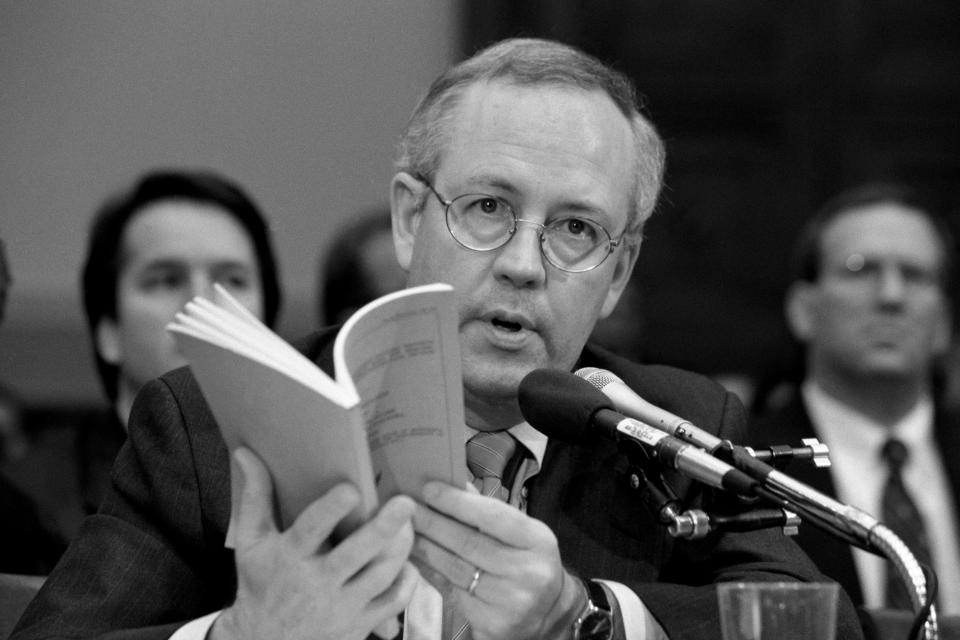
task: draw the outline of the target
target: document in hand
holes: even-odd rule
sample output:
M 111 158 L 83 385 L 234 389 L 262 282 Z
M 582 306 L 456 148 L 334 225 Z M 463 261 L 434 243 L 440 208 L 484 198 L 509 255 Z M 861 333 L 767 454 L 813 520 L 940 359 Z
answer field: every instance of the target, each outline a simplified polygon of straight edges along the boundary
M 357 311 L 340 330 L 334 345 L 334 379 L 277 335 L 219 286 L 212 301 L 199 297 L 189 302 L 167 327 L 188 362 L 213 413 L 229 450 L 244 445 L 256 452 L 270 470 L 280 510 L 281 526 L 287 527 L 305 507 L 338 482 L 350 481 L 359 489 L 363 501 L 336 532 L 340 536 L 362 523 L 384 499 L 401 492 L 416 496 L 427 479 L 439 479 L 461 487 L 466 483 L 464 416 L 457 316 L 450 285 L 434 284 L 402 290 L 377 299 Z M 233 505 L 238 504 L 240 485 L 234 472 L 232 483 Z

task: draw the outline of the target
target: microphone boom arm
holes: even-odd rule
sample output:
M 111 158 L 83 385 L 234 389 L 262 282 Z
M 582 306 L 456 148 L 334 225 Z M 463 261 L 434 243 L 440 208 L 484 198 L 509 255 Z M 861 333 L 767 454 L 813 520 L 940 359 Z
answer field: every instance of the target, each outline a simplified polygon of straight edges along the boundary
M 753 456 L 746 448 L 732 444 L 682 418 L 649 403 L 634 392 L 616 375 L 606 370 L 587 367 L 575 372 L 576 376 L 586 380 L 597 389 L 610 396 L 618 409 L 695 446 L 730 462 L 732 466 L 760 484 L 755 494 L 777 506 L 786 506 L 799 513 L 803 519 L 851 544 L 890 559 L 904 583 L 913 587 L 909 590 L 916 614 L 921 614 L 928 603 L 927 581 L 919 564 L 907 546 L 887 527 L 872 516 L 854 507 L 844 504 L 792 478 Z M 931 602 L 924 627 L 926 640 L 935 640 L 938 636 L 936 607 Z

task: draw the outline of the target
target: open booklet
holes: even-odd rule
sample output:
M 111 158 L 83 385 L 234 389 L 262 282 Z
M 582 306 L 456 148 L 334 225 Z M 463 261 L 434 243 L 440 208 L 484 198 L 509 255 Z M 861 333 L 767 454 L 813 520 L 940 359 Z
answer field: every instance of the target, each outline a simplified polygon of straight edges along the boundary
M 450 285 L 435 284 L 402 290 L 377 299 L 357 311 L 343 326 L 334 342 L 334 378 L 327 375 L 217 285 L 213 301 L 198 297 L 188 303 L 167 327 L 186 358 L 219 425 L 229 451 L 243 445 L 255 451 L 271 471 L 282 527 L 287 527 L 305 507 L 338 482 L 351 481 L 363 496 L 360 505 L 335 532 L 340 537 L 363 522 L 383 500 L 400 492 L 418 497 L 423 483 L 432 478 L 460 486 L 465 485 L 464 414 L 457 317 Z M 234 472 L 232 480 L 233 504 L 237 506 L 241 488 Z

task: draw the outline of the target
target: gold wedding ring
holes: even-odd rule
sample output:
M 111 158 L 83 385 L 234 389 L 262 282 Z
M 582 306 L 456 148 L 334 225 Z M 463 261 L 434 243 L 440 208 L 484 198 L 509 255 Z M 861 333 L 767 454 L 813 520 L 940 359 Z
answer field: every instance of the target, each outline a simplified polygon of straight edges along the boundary
M 477 568 L 474 573 L 471 581 L 469 586 L 467 590 L 468 595 L 473 596 L 483 572 L 480 568 Z

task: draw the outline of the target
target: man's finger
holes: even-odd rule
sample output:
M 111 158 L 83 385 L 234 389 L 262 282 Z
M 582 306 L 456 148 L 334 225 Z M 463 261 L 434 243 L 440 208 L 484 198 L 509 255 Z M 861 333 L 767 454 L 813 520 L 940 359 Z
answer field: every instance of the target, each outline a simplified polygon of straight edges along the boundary
M 391 547 L 397 540 L 397 533 L 410 524 L 415 504 L 409 497 L 397 496 L 387 501 L 372 519 L 365 523 L 337 545 L 324 559 L 327 569 L 347 580 L 361 570 L 376 557 L 390 551 Z M 407 550 L 412 542 L 408 536 L 405 543 L 407 547 L 401 555 L 406 559 Z
M 521 511 L 500 500 L 462 491 L 440 482 L 430 482 L 425 485 L 423 495 L 425 503 L 437 511 L 478 530 L 491 537 L 507 545 L 521 549 L 531 548 L 533 542 L 530 538 L 530 518 Z
M 239 447 L 232 453 L 232 472 L 239 473 L 242 483 L 242 491 L 236 517 L 237 528 L 236 535 L 238 547 L 244 546 L 277 531 L 273 513 L 272 481 L 269 472 L 256 454 L 246 447 Z
M 291 546 L 304 556 L 316 553 L 328 540 L 339 523 L 356 508 L 360 501 L 360 495 L 355 487 L 347 483 L 342 483 L 333 487 L 325 494 L 306 507 L 284 534 Z
M 389 588 L 371 601 L 370 609 L 374 611 L 401 611 L 409 605 L 416 589 L 422 578 L 416 567 L 411 562 L 405 562 Z
M 355 589 L 360 598 L 367 600 L 371 600 L 385 593 L 396 580 L 398 575 L 409 562 L 410 553 L 414 537 L 411 523 L 407 522 L 400 527 L 386 544 L 380 553 L 353 576 L 346 586 Z
M 412 553 L 412 558 L 418 567 L 425 566 L 429 568 L 428 573 L 436 572 L 442 576 L 442 580 L 451 586 L 464 590 L 468 588 L 474 574 L 478 567 L 470 563 L 462 557 L 431 540 L 422 536 L 417 536 Z M 436 576 L 430 575 L 431 584 L 436 582 Z M 434 584 L 435 587 L 443 593 L 444 589 Z

